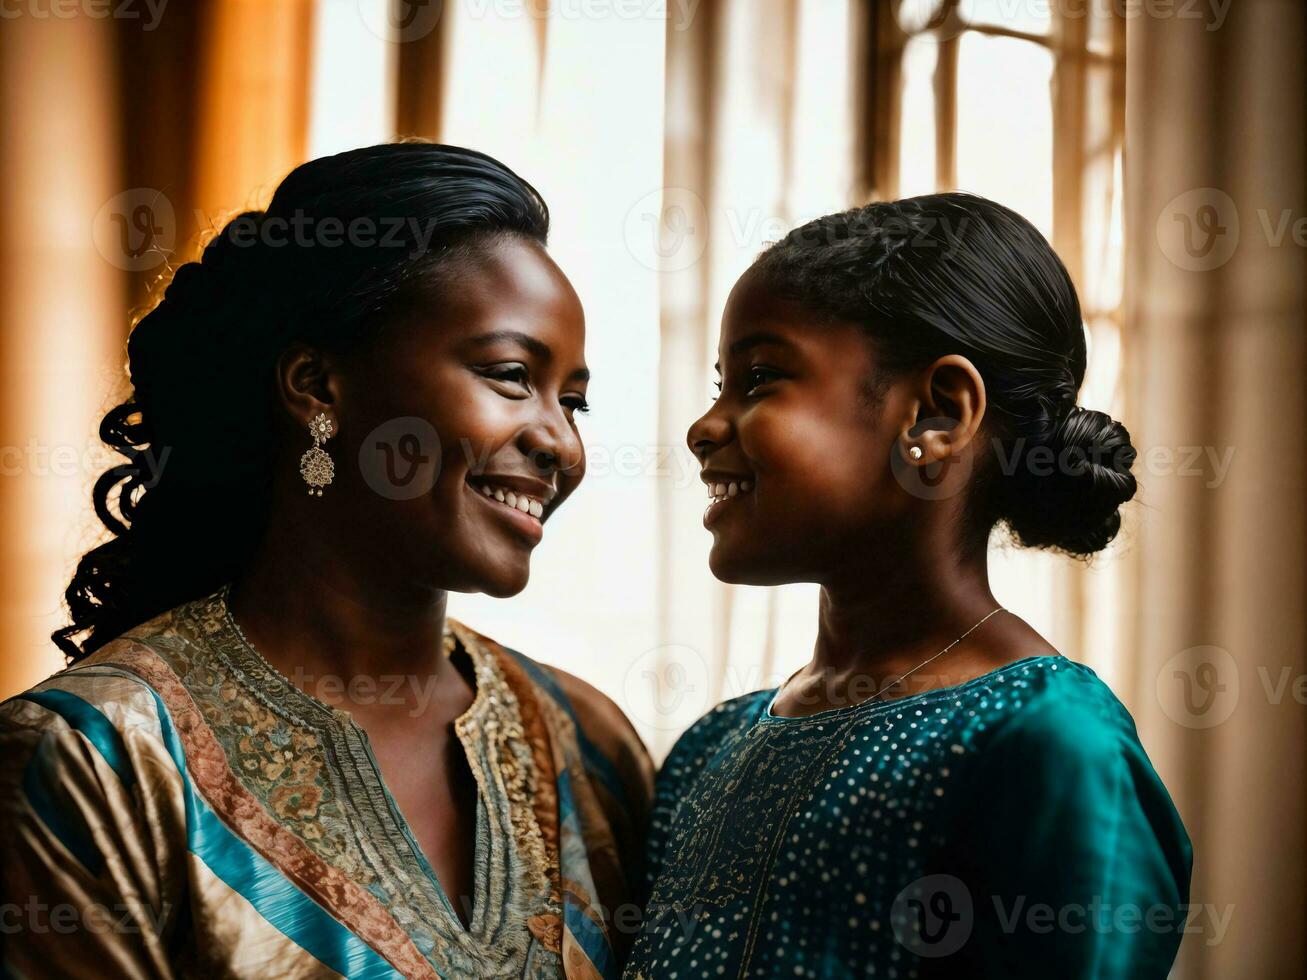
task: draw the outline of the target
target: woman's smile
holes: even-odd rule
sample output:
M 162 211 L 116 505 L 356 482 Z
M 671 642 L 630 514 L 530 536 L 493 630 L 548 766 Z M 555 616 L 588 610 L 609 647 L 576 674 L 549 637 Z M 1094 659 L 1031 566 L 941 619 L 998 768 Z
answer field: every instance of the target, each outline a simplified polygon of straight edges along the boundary
M 543 537 L 543 515 L 557 491 L 540 481 L 531 481 L 532 485 L 529 489 L 518 478 L 498 477 L 488 475 L 468 479 L 465 484 L 500 520 L 505 522 L 534 547 Z

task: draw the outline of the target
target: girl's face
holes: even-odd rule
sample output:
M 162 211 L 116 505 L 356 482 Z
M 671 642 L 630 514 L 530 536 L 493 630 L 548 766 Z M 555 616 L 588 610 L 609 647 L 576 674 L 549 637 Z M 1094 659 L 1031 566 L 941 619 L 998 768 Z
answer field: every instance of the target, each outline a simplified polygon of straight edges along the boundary
M 441 289 L 436 304 L 386 328 L 383 339 L 351 361 L 341 376 L 339 433 L 327 446 L 340 445 L 343 458 L 360 464 L 341 467 L 354 513 L 349 523 L 352 548 L 361 548 L 384 568 L 416 586 L 506 596 L 519 592 L 528 583 L 530 554 L 542 538 L 551 515 L 580 482 L 584 472 L 584 452 L 576 418 L 584 408 L 588 374 L 584 357 L 584 317 L 580 302 L 566 277 L 537 243 L 508 237 L 474 258 Z
M 795 304 L 772 295 L 751 271 L 739 280 L 726 303 L 719 343 L 720 394 L 709 410 L 689 428 L 686 440 L 700 462 L 710 495 L 723 484 L 736 484 L 735 495 L 709 505 L 702 521 L 714 537 L 709 566 L 722 581 L 760 585 L 799 581 L 826 582 L 838 575 L 842 566 L 865 562 L 868 547 L 883 547 L 907 503 L 889 465 L 897 437 L 908 427 L 907 407 L 891 385 L 873 407 L 865 390 L 874 368 L 871 349 L 855 325 L 817 321 Z

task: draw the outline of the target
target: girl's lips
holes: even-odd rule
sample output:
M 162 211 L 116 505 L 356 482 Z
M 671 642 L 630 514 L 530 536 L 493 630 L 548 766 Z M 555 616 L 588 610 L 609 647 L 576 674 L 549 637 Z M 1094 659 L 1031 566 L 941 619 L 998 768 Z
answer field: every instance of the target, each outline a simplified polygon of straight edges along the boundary
M 711 502 L 705 510 L 702 521 L 705 528 L 710 529 L 718 522 L 726 512 L 738 509 L 747 502 L 752 502 L 753 491 L 751 486 L 750 491 Z
M 532 545 L 538 544 L 543 536 L 543 527 L 540 520 L 492 497 L 488 497 L 465 481 L 465 488 L 484 505 L 498 515 Z

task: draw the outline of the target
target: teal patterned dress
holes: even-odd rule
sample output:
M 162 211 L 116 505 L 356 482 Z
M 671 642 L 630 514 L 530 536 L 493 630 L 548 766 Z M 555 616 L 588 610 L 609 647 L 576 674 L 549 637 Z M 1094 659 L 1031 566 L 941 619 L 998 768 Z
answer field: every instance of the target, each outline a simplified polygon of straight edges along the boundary
M 746 695 L 719 705 L 682 735 L 659 774 L 652 825 L 646 917 L 625 976 L 645 980 L 706 977 L 1053 978 L 1165 978 L 1186 927 L 1192 854 L 1189 838 L 1121 703 L 1091 669 L 1054 655 L 1020 660 L 958 686 L 791 719 L 770 714 L 774 689 Z

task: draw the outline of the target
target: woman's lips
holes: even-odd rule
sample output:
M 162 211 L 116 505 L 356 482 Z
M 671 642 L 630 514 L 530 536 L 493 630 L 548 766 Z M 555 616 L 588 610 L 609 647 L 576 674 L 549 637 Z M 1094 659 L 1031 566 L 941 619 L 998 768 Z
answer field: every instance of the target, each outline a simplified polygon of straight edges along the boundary
M 465 482 L 465 486 L 469 492 L 500 518 L 508 524 L 532 545 L 538 544 L 543 536 L 543 526 L 540 519 L 485 494 L 470 484 Z

